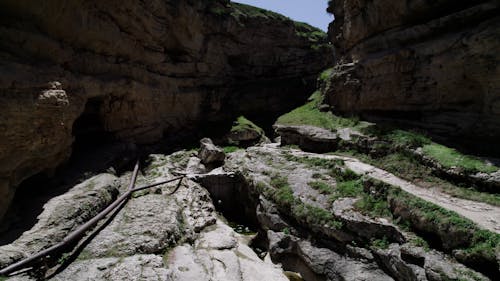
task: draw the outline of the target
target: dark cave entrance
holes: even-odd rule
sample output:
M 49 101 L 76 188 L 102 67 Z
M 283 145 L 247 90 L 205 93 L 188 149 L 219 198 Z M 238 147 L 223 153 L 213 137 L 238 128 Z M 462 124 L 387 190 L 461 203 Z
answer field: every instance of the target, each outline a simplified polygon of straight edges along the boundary
M 63 194 L 79 183 L 90 178 L 95 175 L 104 172 L 110 172 L 118 174 L 130 168 L 130 164 L 136 159 L 136 149 L 134 145 L 118 142 L 111 133 L 106 131 L 102 116 L 103 98 L 90 98 L 87 103 L 83 112 L 73 125 L 73 135 L 75 139 L 73 145 L 71 159 L 50 173 L 43 171 L 26 179 L 18 186 L 10 208 L 0 227 L 0 245 L 8 244 L 20 237 L 23 232 L 32 228 L 38 221 L 37 217 L 42 213 L 43 207 L 50 199 Z
M 102 109 L 104 101 L 102 97 L 88 99 L 83 112 L 78 119 L 74 122 L 72 131 L 75 138 L 73 145 L 73 153 L 84 152 L 97 146 L 113 143 L 115 140 L 112 133 L 106 131 L 102 116 Z

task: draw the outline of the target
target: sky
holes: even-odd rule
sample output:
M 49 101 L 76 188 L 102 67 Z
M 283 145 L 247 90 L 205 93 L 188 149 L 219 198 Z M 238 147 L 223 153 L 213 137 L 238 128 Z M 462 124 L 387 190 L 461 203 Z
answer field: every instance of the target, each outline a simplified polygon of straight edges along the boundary
M 284 15 L 296 21 L 306 22 L 311 25 L 326 31 L 329 23 L 333 20 L 333 16 L 326 12 L 327 4 L 328 0 L 235 0 L 231 2 L 235 2 L 247 4 L 273 11 Z

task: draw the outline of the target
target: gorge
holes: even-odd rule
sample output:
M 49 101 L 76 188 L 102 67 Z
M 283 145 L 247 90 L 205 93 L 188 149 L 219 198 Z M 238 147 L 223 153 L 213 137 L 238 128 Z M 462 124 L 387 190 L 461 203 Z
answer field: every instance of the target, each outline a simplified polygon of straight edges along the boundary
M 500 85 L 500 4 L 497 0 L 458 1 L 324 0 L 326 10 L 336 16 L 327 34 L 318 29 L 266 10 L 225 0 L 83 1 L 79 0 L 59 1 L 5 0 L 0 2 L 0 139 L 0 270 L 58 243 L 126 192 L 136 158 L 141 164 L 137 187 L 185 176 L 177 190 L 173 182 L 133 193 L 127 202 L 67 251 L 43 258 L 17 274 L 0 276 L 0 280 L 357 280 L 494 280 L 500 271 L 500 156 Z

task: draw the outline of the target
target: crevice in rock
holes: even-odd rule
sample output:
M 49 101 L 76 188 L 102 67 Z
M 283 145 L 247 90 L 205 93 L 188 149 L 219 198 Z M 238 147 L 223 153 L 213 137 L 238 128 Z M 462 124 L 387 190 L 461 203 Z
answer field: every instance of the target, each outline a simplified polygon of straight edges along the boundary
M 241 175 L 211 175 L 198 179 L 201 185 L 208 190 L 216 208 L 226 219 L 239 225 L 249 226 L 252 229 L 259 229 L 259 225 L 256 214 L 256 211 L 258 203 L 258 194 L 252 194 L 247 183 Z
M 17 189 L 14 197 L 13 202 L 7 212 L 6 218 L 2 223 L 2 227 L 0 227 L 0 246 L 10 244 L 22 235 L 22 233 L 30 229 L 37 221 L 37 216 L 40 215 L 43 210 L 43 206 L 53 197 L 56 192 L 53 190 L 50 194 L 47 192 L 46 185 L 48 181 L 48 176 L 44 173 L 40 173 L 29 178 L 22 182 Z
M 78 119 L 75 120 L 72 131 L 75 138 L 73 145 L 73 155 L 80 152 L 84 153 L 88 150 L 92 149 L 97 146 L 114 142 L 113 134 L 107 131 L 106 131 L 102 117 L 102 108 L 105 98 L 99 97 L 88 99 L 83 112 Z

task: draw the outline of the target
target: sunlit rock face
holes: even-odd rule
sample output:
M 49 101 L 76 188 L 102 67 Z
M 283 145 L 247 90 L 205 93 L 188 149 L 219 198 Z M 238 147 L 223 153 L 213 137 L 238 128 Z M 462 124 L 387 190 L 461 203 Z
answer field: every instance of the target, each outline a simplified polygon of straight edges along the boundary
M 436 135 L 452 139 L 456 143 L 461 143 L 490 152 L 499 153 L 498 149 L 488 145 L 477 145 L 481 143 L 490 144 L 500 139 L 500 52 L 500 17 L 498 1 L 452 1 L 448 0 L 432 1 L 415 0 L 409 1 L 370 1 L 366 0 L 356 1 L 333 0 L 329 2 L 329 12 L 335 13 L 335 21 L 329 26 L 329 36 L 336 48 L 336 61 L 335 70 L 328 93 L 328 101 L 338 111 L 346 113 L 357 113 L 374 121 L 388 120 L 426 129 Z
M 70 156 L 75 134 L 74 122 L 80 115 L 91 116 L 101 129 L 116 139 L 139 143 L 152 143 L 164 137 L 172 137 L 192 133 L 205 123 L 231 119 L 239 114 L 266 116 L 282 113 L 302 102 L 314 86 L 314 78 L 317 73 L 331 63 L 332 52 L 317 30 L 303 24 L 297 24 L 284 17 L 222 0 L 214 1 L 131 1 L 56 1 L 5 0 L 0 3 L 0 102 L 2 109 L 0 116 L 0 219 L 11 199 L 16 186 L 29 176 L 54 169 Z

